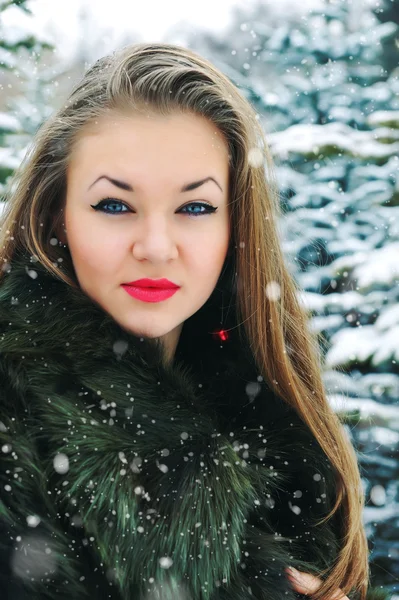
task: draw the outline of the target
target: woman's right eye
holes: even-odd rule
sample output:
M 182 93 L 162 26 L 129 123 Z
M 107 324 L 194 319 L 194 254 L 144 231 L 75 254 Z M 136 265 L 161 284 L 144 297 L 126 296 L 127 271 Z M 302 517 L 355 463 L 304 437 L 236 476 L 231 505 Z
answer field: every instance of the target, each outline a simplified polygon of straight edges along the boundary
M 94 210 L 103 212 L 107 214 L 118 214 L 125 213 L 130 211 L 126 205 L 120 201 L 112 198 L 106 198 L 102 200 L 96 205 L 90 205 Z

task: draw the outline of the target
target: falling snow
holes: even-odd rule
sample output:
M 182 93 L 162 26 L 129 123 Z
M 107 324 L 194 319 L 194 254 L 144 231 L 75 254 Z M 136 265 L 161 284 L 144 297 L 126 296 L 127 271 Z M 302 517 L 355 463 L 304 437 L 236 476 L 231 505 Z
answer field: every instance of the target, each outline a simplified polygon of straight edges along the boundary
M 283 212 L 279 225 L 283 249 L 289 267 L 301 286 L 298 299 L 309 314 L 311 330 L 323 340 L 326 391 L 329 403 L 337 414 L 358 418 L 360 427 L 346 426 L 345 432 L 360 450 L 360 460 L 368 475 L 362 479 L 367 502 L 363 516 L 378 559 L 384 561 L 384 572 L 377 577 L 398 576 L 399 547 L 397 538 L 399 421 L 399 293 L 399 117 L 397 64 L 389 66 L 389 46 L 397 35 L 397 27 L 391 18 L 378 19 L 383 3 L 369 0 L 365 2 L 329 3 L 313 2 L 315 14 L 300 14 L 301 6 L 261 3 L 257 17 L 238 15 L 229 30 L 208 39 L 210 56 L 252 101 L 274 159 Z M 21 163 L 33 133 L 50 113 L 65 64 L 37 70 L 0 44 L 1 63 L 10 72 L 27 79 L 20 95 L 17 87 L 0 87 L 9 102 L 0 109 L 0 193 L 6 190 L 6 180 Z M 26 517 L 26 534 L 13 539 L 12 572 L 22 579 L 47 578 L 59 568 L 52 540 L 42 535 L 45 515 L 33 513 Z M 114 457 L 115 475 L 130 483 L 137 501 L 144 504 L 153 501 L 138 477 L 147 467 L 145 457 L 135 456 L 115 444 Z M 149 577 L 145 600 L 155 600 L 167 593 L 175 600 L 192 600 L 187 590 Z M 2 458 L 15 461 L 15 469 L 3 489 L 4 498 L 12 501 L 24 474 L 18 469 L 18 459 L 13 442 L 2 444 Z M 134 397 L 128 389 L 127 397 L 133 406 L 123 409 L 129 427 L 133 421 L 137 436 L 146 436 L 147 423 L 156 424 L 157 415 L 136 415 Z M 5 45 L 19 44 L 28 36 L 37 34 L 33 20 L 4 28 Z M 118 428 L 119 407 L 106 401 L 106 389 L 98 390 L 96 400 L 110 430 Z M 254 178 L 262 166 L 270 177 L 264 150 L 253 141 L 246 160 Z M 53 458 L 54 473 L 70 477 L 73 462 L 61 451 Z M 295 489 L 288 504 L 294 519 L 302 517 L 301 502 L 307 490 Z M 246 401 L 254 407 L 261 388 L 262 377 L 245 385 Z M 144 539 L 154 514 L 143 509 L 134 532 Z M 269 302 L 280 302 L 282 290 L 279 281 L 270 281 L 263 290 Z M 119 362 L 129 352 L 129 344 L 123 339 L 116 339 L 111 349 Z M 163 460 L 154 459 L 154 470 L 159 480 L 167 480 L 172 473 Z M 273 471 L 266 437 L 263 448 L 257 448 L 256 457 Z M 323 479 L 312 465 L 310 475 L 320 493 L 315 502 L 323 502 Z M 252 449 L 231 435 L 232 448 L 246 459 Z M 83 525 L 72 496 L 69 517 L 74 528 Z M 191 435 L 177 428 L 176 441 L 183 450 L 190 445 Z M 65 421 L 65 443 L 76 444 L 70 419 Z M 173 34 L 195 47 L 186 26 Z M 167 554 L 157 561 L 165 572 L 175 564 Z M 235 465 L 221 457 L 212 463 L 231 472 Z M 239 241 L 237 251 L 246 257 L 249 242 Z M 158 457 L 174 456 L 173 446 L 159 450 Z M 272 511 L 277 501 L 271 496 L 264 500 L 265 507 Z M 88 54 L 95 45 L 86 35 L 96 28 L 85 28 Z M 55 477 L 61 490 L 71 485 L 66 478 Z M 34 282 L 38 277 L 37 270 L 26 267 L 26 273 Z M 117 581 L 115 569 L 107 569 L 108 580 Z M 93 476 L 89 488 L 94 498 L 97 482 Z M 131 507 L 125 509 L 126 522 L 133 520 Z M 194 530 L 201 533 L 204 524 L 197 520 Z M 7 433 L 7 425 L 0 421 L 0 433 Z M 86 543 L 95 544 L 95 536 L 87 536 Z M 11 306 L 18 306 L 18 296 L 12 297 Z M 59 242 L 54 236 L 49 243 L 56 248 Z M 6 273 L 12 267 L 6 262 L 1 268 Z M 203 488 L 204 480 L 199 478 L 194 485 Z M 207 49 L 206 39 L 200 41 L 200 49 Z M 95 428 L 96 420 L 84 422 Z M 189 451 L 183 461 L 194 458 Z M 204 539 L 204 550 L 211 544 Z

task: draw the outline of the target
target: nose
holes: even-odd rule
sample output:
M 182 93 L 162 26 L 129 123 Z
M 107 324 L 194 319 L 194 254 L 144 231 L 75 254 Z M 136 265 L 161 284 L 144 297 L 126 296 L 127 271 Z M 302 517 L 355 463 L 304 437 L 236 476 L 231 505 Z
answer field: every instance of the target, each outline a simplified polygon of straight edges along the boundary
M 147 219 L 143 219 L 135 232 L 132 249 L 133 255 L 138 261 L 147 260 L 154 263 L 165 262 L 178 258 L 178 250 L 174 236 L 167 224 L 165 218 L 159 215 L 153 215 Z

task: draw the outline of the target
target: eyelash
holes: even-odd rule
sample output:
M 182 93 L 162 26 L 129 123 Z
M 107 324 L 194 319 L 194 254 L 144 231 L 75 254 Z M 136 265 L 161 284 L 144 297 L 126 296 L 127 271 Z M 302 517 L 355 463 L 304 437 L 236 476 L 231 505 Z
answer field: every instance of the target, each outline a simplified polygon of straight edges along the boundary
M 96 205 L 90 205 L 94 210 L 103 212 L 109 215 L 126 214 L 130 209 L 127 211 L 115 211 L 115 212 L 104 210 L 104 206 L 111 203 L 128 208 L 122 201 L 112 198 L 104 198 Z M 214 207 L 206 203 L 200 202 L 193 202 L 183 206 L 181 210 L 190 206 L 200 206 L 208 209 L 204 212 L 190 213 L 182 213 L 192 217 L 197 218 L 196 217 L 215 213 L 217 211 L 217 207 Z

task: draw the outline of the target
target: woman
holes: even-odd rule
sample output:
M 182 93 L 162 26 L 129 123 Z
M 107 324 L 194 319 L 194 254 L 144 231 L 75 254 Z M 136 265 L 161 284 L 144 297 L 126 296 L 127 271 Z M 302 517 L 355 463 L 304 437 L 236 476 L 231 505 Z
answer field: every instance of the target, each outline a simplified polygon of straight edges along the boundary
M 314 599 L 345 596 L 370 600 L 387 597 L 384 591 L 368 588 L 368 548 L 362 523 L 363 493 L 355 453 L 325 397 L 316 340 L 312 338 L 283 257 L 277 231 L 279 208 L 270 159 L 256 113 L 231 82 L 209 62 L 188 49 L 166 44 L 141 44 L 128 47 L 96 62 L 72 92 L 66 104 L 40 129 L 16 180 L 2 223 L 0 304 L 1 508 L 2 598 L 72 598 L 232 600 L 256 598 L 277 600 L 311 594 Z M 290 565 L 302 571 L 304 580 L 294 582 L 286 570 Z

